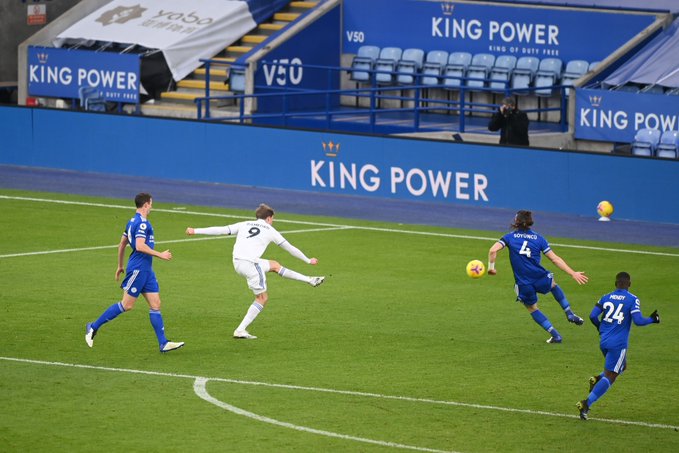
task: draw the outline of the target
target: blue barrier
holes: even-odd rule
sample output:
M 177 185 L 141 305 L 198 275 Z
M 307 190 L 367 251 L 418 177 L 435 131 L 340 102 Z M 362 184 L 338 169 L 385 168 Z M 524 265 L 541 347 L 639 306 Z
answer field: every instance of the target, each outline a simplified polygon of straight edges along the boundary
M 675 223 L 679 224 L 679 210 L 668 209 L 664 196 L 679 193 L 679 162 L 654 159 L 400 138 L 303 131 L 230 124 L 16 107 L 0 107 L 0 133 L 3 139 L 0 155 L 0 163 L 171 179 L 204 181 L 230 184 L 413 200 L 515 209 L 528 209 L 593 216 L 598 202 L 606 198 L 616 205 L 616 218 Z

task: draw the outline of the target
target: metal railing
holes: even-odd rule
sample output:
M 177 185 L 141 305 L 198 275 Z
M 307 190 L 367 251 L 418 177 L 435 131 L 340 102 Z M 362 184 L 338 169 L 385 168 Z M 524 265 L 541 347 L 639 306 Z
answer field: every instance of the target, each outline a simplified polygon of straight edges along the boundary
M 198 119 L 206 120 L 247 122 L 255 120 L 280 119 L 286 127 L 290 118 L 324 117 L 329 130 L 335 117 L 367 114 L 369 118 L 370 130 L 374 132 L 378 115 L 388 113 L 412 113 L 412 130 L 420 130 L 422 113 L 443 113 L 457 116 L 458 130 L 465 133 L 466 117 L 493 114 L 498 107 L 496 103 L 472 102 L 473 94 L 484 92 L 505 97 L 514 96 L 528 96 L 537 91 L 549 89 L 551 93 L 559 92 L 559 107 L 524 109 L 525 113 L 537 113 L 538 118 L 544 113 L 560 111 L 560 129 L 567 132 L 567 99 L 566 90 L 573 86 L 556 85 L 551 87 L 532 87 L 512 89 L 509 81 L 503 81 L 504 90 L 489 87 L 491 82 L 498 84 L 498 80 L 457 76 L 436 75 L 371 69 L 359 70 L 370 74 L 371 87 L 341 89 L 331 88 L 334 74 L 351 73 L 353 68 L 312 65 L 295 65 L 288 63 L 262 61 L 259 65 L 274 64 L 280 66 L 298 66 L 302 68 L 327 71 L 327 89 L 309 89 L 293 87 L 255 86 L 255 93 L 212 96 L 209 91 L 210 69 L 212 65 L 228 66 L 232 68 L 244 68 L 244 65 L 203 59 L 206 69 L 206 96 L 195 99 Z M 282 105 L 280 111 L 269 113 L 245 113 L 245 99 L 264 100 L 269 98 L 282 98 Z M 211 101 L 231 101 L 239 106 L 238 117 L 212 117 L 210 105 Z M 321 96 L 326 99 L 323 109 L 295 109 L 292 100 L 307 96 Z M 332 101 L 342 96 L 355 97 L 357 106 L 360 99 L 368 99 L 368 108 L 348 108 Z M 399 75 L 413 77 L 414 84 L 377 84 L 376 74 L 389 75 L 391 80 L 396 81 Z M 457 100 L 428 97 L 429 90 L 439 90 L 450 93 L 459 93 Z M 400 107 L 381 107 L 383 101 L 400 101 Z M 424 77 L 439 79 L 439 83 L 434 85 L 421 83 Z M 460 86 L 451 87 L 444 85 L 446 80 L 456 80 Z M 468 87 L 469 81 L 483 82 L 484 87 Z M 467 101 L 467 93 L 472 94 Z M 545 98 L 536 95 L 537 99 Z M 263 93 L 256 90 L 269 91 Z

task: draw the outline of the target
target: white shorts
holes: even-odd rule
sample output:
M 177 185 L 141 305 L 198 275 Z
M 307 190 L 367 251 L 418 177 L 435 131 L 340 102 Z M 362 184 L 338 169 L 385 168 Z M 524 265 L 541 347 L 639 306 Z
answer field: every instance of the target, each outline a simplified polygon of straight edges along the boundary
M 270 269 L 270 264 L 268 260 L 264 259 L 258 259 L 254 261 L 235 259 L 233 261 L 234 268 L 236 272 L 247 280 L 248 286 L 256 296 L 267 291 L 266 280 L 266 274 Z

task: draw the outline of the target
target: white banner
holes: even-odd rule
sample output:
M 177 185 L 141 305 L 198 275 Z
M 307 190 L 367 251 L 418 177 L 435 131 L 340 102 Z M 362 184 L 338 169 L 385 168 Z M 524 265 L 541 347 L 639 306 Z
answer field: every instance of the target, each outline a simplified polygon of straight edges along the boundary
M 59 35 L 54 45 L 61 46 L 66 40 L 81 39 L 128 44 L 136 44 L 152 49 L 161 49 L 176 81 L 180 80 L 202 64 L 198 60 L 212 57 L 254 28 L 256 24 L 251 15 L 246 0 L 114 0 L 70 27 Z

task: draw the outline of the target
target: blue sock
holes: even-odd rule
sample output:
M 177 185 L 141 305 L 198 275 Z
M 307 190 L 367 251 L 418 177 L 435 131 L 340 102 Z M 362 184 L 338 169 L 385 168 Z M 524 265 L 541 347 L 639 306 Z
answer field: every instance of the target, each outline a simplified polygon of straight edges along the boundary
M 553 296 L 562 308 L 567 314 L 572 314 L 572 310 L 570 309 L 570 305 L 562 289 L 556 284 L 551 290 Z
M 102 325 L 114 319 L 125 311 L 123 307 L 121 302 L 112 305 L 106 309 L 103 313 L 91 326 L 95 331 L 99 329 Z
M 593 404 L 606 393 L 611 386 L 609 379 L 603 376 L 599 381 L 594 387 L 592 391 L 589 395 L 587 401 L 588 405 L 590 406 Z
M 153 328 L 157 337 L 159 344 L 162 347 L 167 341 L 164 331 L 164 324 L 162 316 L 160 311 L 155 310 L 151 309 L 149 313 L 150 321 Z
M 549 320 L 540 310 L 537 310 L 533 312 L 532 311 L 531 315 L 534 321 L 538 324 L 549 333 L 553 336 L 557 337 L 561 335 L 558 332 L 553 326 Z

